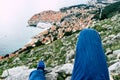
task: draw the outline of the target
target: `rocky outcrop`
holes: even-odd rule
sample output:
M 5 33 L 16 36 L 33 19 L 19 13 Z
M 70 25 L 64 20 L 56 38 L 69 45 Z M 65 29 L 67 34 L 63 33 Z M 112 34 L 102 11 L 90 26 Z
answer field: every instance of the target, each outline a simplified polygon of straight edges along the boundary
M 47 71 L 46 75 L 45 73 L 46 77 L 46 80 L 57 80 L 58 79 L 59 80 L 67 78 L 65 79 L 69 80 L 71 79 L 68 79 L 71 74 L 72 74 L 73 64 L 69 63 L 63 65 L 57 66 L 54 68 L 48 68 L 46 69 Z M 4 71 L 2 75 L 2 79 L 3 78 L 6 80 L 28 80 L 29 78 L 30 73 L 34 70 L 36 69 L 29 69 L 28 67 L 24 66 L 20 66 L 18 67 L 12 68 Z M 66 76 L 63 76 L 64 73 Z
M 69 79 L 68 79 L 71 75 L 72 73 L 73 65 L 74 64 L 68 63 L 63 65 L 57 66 L 51 70 L 51 72 L 46 74 L 46 76 L 47 80 L 64 80 L 62 79 L 66 80 L 65 79 L 71 80 Z M 64 76 L 63 77 L 63 75 L 64 75 Z
M 29 69 L 28 67 L 24 66 L 20 66 L 18 67 L 12 68 L 4 71 L 2 75 L 2 78 L 4 78 L 4 80 L 28 80 L 30 72 L 34 70 L 35 69 Z
M 71 80 L 72 71 L 73 67 L 73 64 L 69 63 L 65 64 L 62 65 L 58 66 L 57 66 L 53 68 L 47 68 L 45 69 L 46 71 L 45 75 L 46 79 L 47 80 Z M 20 66 L 18 67 L 6 70 L 3 72 L 2 77 L 3 78 L 6 80 L 15 80 L 13 79 L 18 80 L 28 80 L 30 73 L 34 70 L 36 69 L 28 69 L 28 67 L 24 66 Z M 113 73 L 118 72 L 120 71 L 116 70 L 120 67 L 119 65 L 120 65 L 119 63 L 115 63 L 115 64 L 109 67 L 110 72 L 115 72 Z M 110 74 L 110 80 L 113 80 L 112 76 Z
M 109 70 L 112 75 L 120 75 L 120 62 L 119 61 L 115 63 L 109 67 Z
M 111 75 L 120 75 L 120 60 L 119 62 L 120 56 L 120 49 L 118 50 L 116 50 L 111 53 L 113 54 L 109 54 L 108 57 L 110 60 L 111 58 L 110 64 L 111 64 L 113 65 L 109 66 L 109 71 Z

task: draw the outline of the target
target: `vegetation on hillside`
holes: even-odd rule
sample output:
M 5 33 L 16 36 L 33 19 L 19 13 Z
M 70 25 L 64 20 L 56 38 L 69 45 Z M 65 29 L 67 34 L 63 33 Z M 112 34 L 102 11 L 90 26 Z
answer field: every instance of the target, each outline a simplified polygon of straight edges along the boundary
M 66 7 L 60 9 L 61 12 L 67 12 L 65 11 L 69 10 L 73 8 L 77 8 L 86 7 L 88 6 L 85 4 L 80 4 L 78 5 L 77 5 Z
M 100 34 L 102 38 L 103 39 L 109 36 L 110 35 L 117 35 L 120 31 L 120 14 L 118 15 L 117 15 L 111 18 L 103 20 L 98 22 L 91 27 L 94 27 L 99 33 L 100 31 Z M 112 42 L 114 43 L 109 44 L 105 44 L 104 47 L 106 48 L 110 48 L 112 50 L 120 49 L 120 45 L 117 44 L 120 44 L 120 40 L 118 39 L 114 39 L 116 40 Z M 103 40 L 103 43 L 107 42 Z
M 120 1 L 118 2 L 117 2 L 113 4 L 111 4 L 105 7 L 104 8 L 102 11 L 101 20 L 108 18 L 110 18 L 115 15 L 119 13 L 120 13 Z M 100 13 L 97 13 L 94 17 L 95 19 L 99 19 L 99 17 Z
M 24 65 L 29 66 L 31 68 L 35 68 L 37 63 L 40 59 L 44 59 L 45 63 L 46 61 L 46 66 L 49 67 L 53 67 L 57 65 L 64 64 L 66 60 L 66 55 L 71 49 L 74 50 L 75 50 L 76 40 L 77 42 L 77 37 L 79 33 L 79 31 L 75 33 L 73 33 L 73 34 L 69 36 L 65 36 L 61 39 L 57 40 L 50 44 L 40 46 L 33 48 L 29 50 L 27 50 L 18 55 L 18 56 L 7 59 L 5 59 L 1 61 L 0 62 L 0 74 L 2 74 L 3 70 L 4 70 L 14 67 Z M 120 31 L 120 15 L 117 15 L 112 18 L 106 19 L 96 23 L 93 25 L 89 27 L 91 27 L 95 29 L 100 32 L 100 34 L 102 38 L 103 41 L 107 36 L 115 34 L 113 35 L 115 35 L 119 33 Z M 108 47 L 109 48 L 113 50 L 115 50 L 120 49 L 120 41 L 116 39 L 112 44 L 104 44 L 105 51 Z M 108 65 L 110 60 L 110 59 L 106 59 L 108 60 Z M 119 77 L 115 76 L 116 80 L 118 80 L 117 78 Z M 74 59 L 74 56 L 73 57 Z

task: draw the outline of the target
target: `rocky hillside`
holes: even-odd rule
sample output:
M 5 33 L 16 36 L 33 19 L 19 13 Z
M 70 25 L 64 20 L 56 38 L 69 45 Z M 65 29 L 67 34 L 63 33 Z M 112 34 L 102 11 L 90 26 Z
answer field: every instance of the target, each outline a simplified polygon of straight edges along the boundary
M 64 8 L 60 10 L 64 11 L 60 13 L 64 13 L 63 17 L 58 19 L 57 20 L 61 22 L 57 22 L 55 18 L 52 22 L 53 24 L 53 26 L 49 29 L 33 37 L 33 44 L 28 44 L 23 48 L 15 52 L 8 57 L 6 57 L 0 61 L 0 79 L 3 80 L 7 80 L 5 79 L 11 80 L 15 80 L 13 79 L 20 80 L 27 80 L 28 78 L 29 73 L 36 67 L 39 60 L 42 59 L 45 61 L 46 65 L 46 70 L 47 70 L 46 74 L 47 80 L 70 80 L 70 79 L 72 72 L 73 65 L 75 52 L 75 48 L 77 39 L 77 37 L 81 29 L 87 27 L 96 29 L 100 34 L 102 39 L 102 41 L 104 48 L 108 65 L 109 71 L 112 78 L 114 78 L 114 80 L 120 80 L 120 14 L 118 13 L 111 17 L 110 18 L 99 21 L 93 21 L 90 19 L 94 16 L 93 12 L 97 11 L 95 7 L 87 7 L 89 6 L 80 7 L 76 6 L 78 7 Z M 36 25 L 42 20 L 40 17 L 38 22 L 35 22 L 35 26 Z M 56 15 L 59 13 L 54 13 L 54 12 L 50 14 L 54 14 L 53 13 Z M 34 21 L 35 20 L 30 20 L 33 21 L 33 22 L 30 23 L 34 23 Z M 61 37 L 58 35 L 62 34 L 62 36 Z M 47 18 L 45 21 L 48 20 Z M 11 56 L 14 55 L 14 57 Z M 76 25 L 77 27 L 74 26 Z
M 103 45 L 105 50 L 105 55 L 106 53 L 107 60 L 109 67 L 110 74 L 114 75 L 118 75 L 117 78 L 115 77 L 114 76 L 115 80 L 120 80 L 120 75 L 119 77 L 120 73 L 120 14 L 118 14 L 112 17 L 113 18 L 106 19 L 96 23 L 90 27 L 93 27 L 100 32 L 100 34 L 102 38 Z

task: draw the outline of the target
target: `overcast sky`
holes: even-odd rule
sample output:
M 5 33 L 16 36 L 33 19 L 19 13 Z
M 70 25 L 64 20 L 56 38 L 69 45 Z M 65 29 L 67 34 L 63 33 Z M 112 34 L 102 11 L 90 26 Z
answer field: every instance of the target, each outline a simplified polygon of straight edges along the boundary
M 0 32 L 4 31 L 8 32 L 6 30 L 6 28 L 9 29 L 14 30 L 10 27 L 13 26 L 21 24 L 25 24 L 23 23 L 22 22 L 22 21 L 26 23 L 27 26 L 27 22 L 29 18 L 35 14 L 45 10 L 59 10 L 59 8 L 72 5 L 85 3 L 88 1 L 86 0 L 0 0 L 0 29 L 1 27 Z M 7 30 L 9 31 L 11 30 Z M 12 30 L 11 32 L 13 32 Z
M 22 14 L 20 15 L 24 14 L 20 12 L 24 12 L 26 10 L 33 12 L 33 11 L 29 9 L 33 9 L 35 12 L 35 13 L 40 11 L 52 9 L 54 10 L 58 10 L 60 7 L 72 5 L 77 4 L 86 3 L 87 0 L 0 0 L 0 20 L 2 20 L 2 22 L 6 21 L 10 18 L 13 18 L 13 16 L 18 15 Z

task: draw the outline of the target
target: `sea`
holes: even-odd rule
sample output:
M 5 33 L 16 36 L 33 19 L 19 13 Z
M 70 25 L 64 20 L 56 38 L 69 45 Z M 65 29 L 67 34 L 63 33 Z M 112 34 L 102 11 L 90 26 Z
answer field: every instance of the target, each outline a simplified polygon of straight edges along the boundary
M 28 21 L 33 15 L 37 13 L 42 12 L 42 11 L 38 9 L 38 11 L 34 11 L 34 8 L 33 11 L 26 10 L 26 12 L 24 9 L 24 12 L 11 16 L 9 17 L 11 18 L 7 18 L 9 19 L 3 22 L 2 23 L 0 19 L 0 56 L 5 56 L 3 55 L 9 54 L 19 49 L 20 48 L 24 47 L 24 45 L 28 43 L 28 42 L 32 40 L 30 39 L 34 36 L 47 29 L 50 28 L 50 24 L 47 23 L 40 22 L 38 26 L 41 26 L 39 27 L 33 27 L 28 25 Z M 48 24 L 47 28 L 46 26 Z
M 3 55 L 9 54 L 15 51 L 15 50 L 19 50 L 17 49 L 21 48 L 30 41 L 32 37 L 45 30 L 51 27 L 49 26 L 44 28 L 44 24 L 42 28 L 28 26 L 22 25 L 17 25 L 17 28 L 16 26 L 11 28 L 14 30 L 10 32 L 9 29 L 5 30 L 9 32 L 5 33 L 7 32 L 2 32 L 1 30 L 0 35 L 0 56 L 5 56 Z M 41 23 L 43 24 L 42 21 Z

